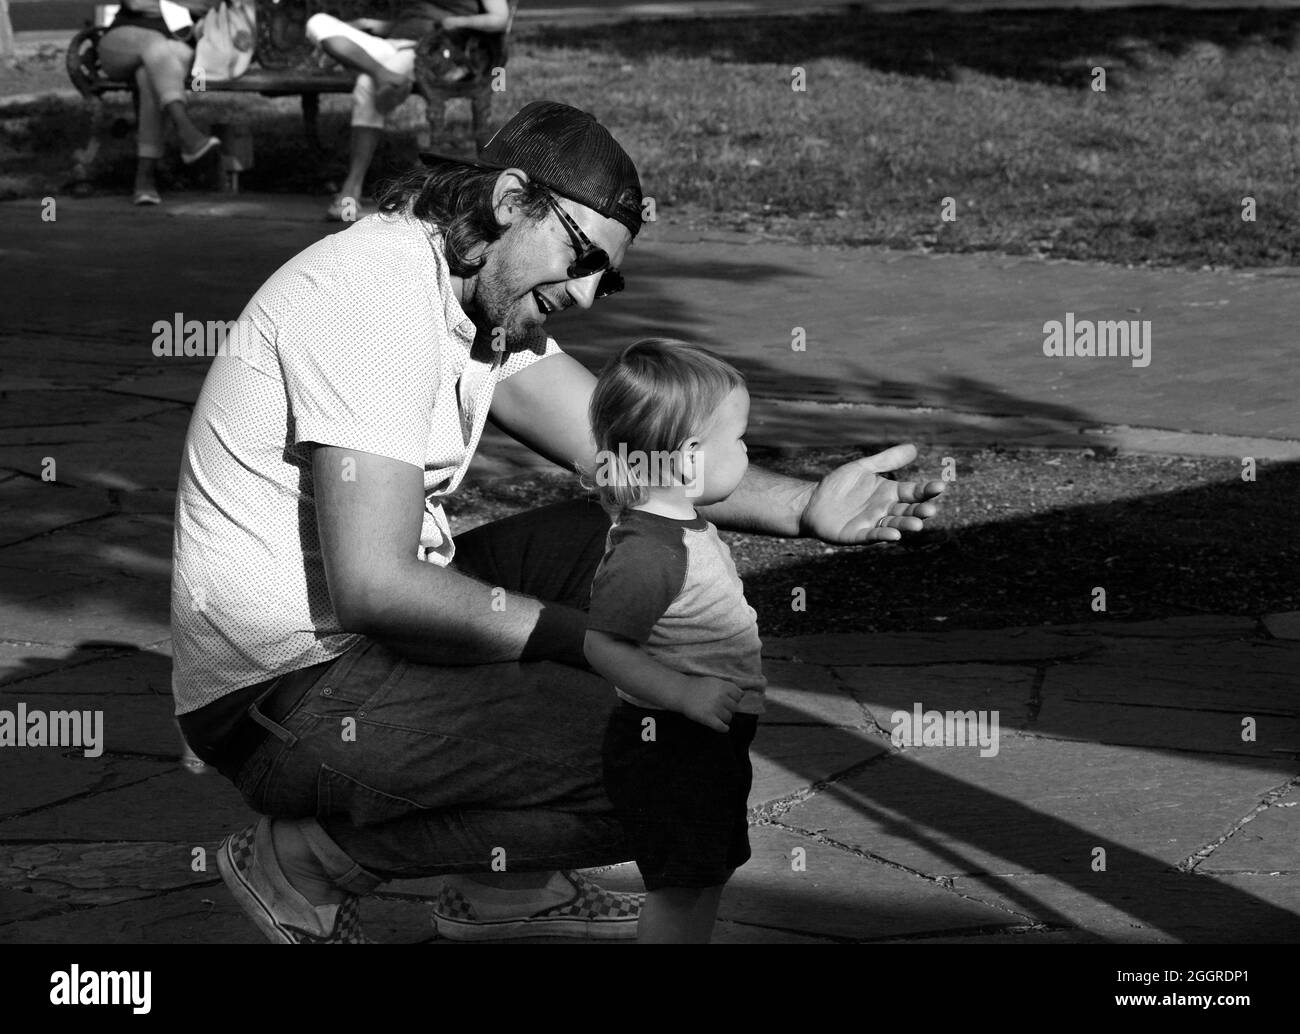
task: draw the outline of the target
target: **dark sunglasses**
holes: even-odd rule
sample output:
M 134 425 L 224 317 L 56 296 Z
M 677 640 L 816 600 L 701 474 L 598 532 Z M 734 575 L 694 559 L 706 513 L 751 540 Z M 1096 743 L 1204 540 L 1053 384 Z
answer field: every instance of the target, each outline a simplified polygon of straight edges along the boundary
M 552 194 L 547 193 L 546 198 L 549 205 L 559 217 L 569 235 L 576 254 L 575 260 L 567 267 L 567 276 L 572 279 L 581 279 L 603 272 L 594 297 L 603 298 L 623 290 L 624 280 L 620 273 L 611 267 L 609 257 L 605 250 L 593 244 L 576 223 L 560 206 Z

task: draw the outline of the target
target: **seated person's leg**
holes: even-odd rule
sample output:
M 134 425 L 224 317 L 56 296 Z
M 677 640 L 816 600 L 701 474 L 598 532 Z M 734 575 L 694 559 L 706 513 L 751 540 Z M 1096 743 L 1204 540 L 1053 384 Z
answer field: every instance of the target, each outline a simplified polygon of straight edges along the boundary
M 146 68 L 142 64 L 136 68 L 135 77 L 139 101 L 137 133 L 137 168 L 134 187 L 134 200 L 136 204 L 153 204 L 159 201 L 155 176 L 157 162 L 163 155 L 163 131 L 161 106 Z
M 185 83 L 194 52 L 183 43 L 168 38 L 153 30 L 132 26 L 120 26 L 109 31 L 101 39 L 98 50 L 100 65 L 106 77 L 123 81 L 135 80 L 139 101 L 138 154 L 135 193 L 137 203 L 156 203 L 158 199 L 154 177 L 155 167 L 163 152 L 162 110 L 166 109 L 176 123 L 184 150 L 191 153 L 202 149 L 209 139 L 188 117 L 184 102 Z
M 384 116 L 378 112 L 374 100 L 374 82 L 367 74 L 358 74 L 353 93 L 353 110 L 350 140 L 348 172 L 327 212 L 328 217 L 335 220 L 352 220 L 359 216 L 366 175 L 383 132 Z M 350 201 L 350 210 L 343 207 Z
M 318 14 L 307 20 L 307 38 L 344 66 L 370 78 L 369 99 L 380 116 L 398 105 L 409 92 L 411 83 L 409 59 L 397 59 L 401 48 L 390 41 L 359 30 L 329 15 Z M 363 112 L 371 118 L 358 122 L 356 107 L 352 125 L 374 125 L 373 112 Z M 383 124 L 380 118 L 378 129 Z
M 383 27 L 389 23 L 359 19 L 354 23 L 346 22 L 328 14 L 318 13 L 309 18 L 305 27 L 305 35 L 313 45 L 323 47 L 326 41 L 332 39 L 342 39 L 350 41 L 360 48 L 373 56 L 378 57 L 382 55 L 387 33 L 375 31 L 376 28 Z
M 163 142 L 162 107 L 147 70 L 142 65 L 134 72 L 139 99 L 137 138 L 137 154 L 139 158 L 160 159 L 163 155 Z
M 400 40 L 402 46 L 362 31 L 329 15 L 317 14 L 307 21 L 307 37 L 342 64 L 358 73 L 353 92 L 352 125 L 348 173 L 327 213 L 331 219 L 350 218 L 343 206 L 346 199 L 351 199 L 351 214 L 356 215 L 363 192 L 364 181 L 385 123 L 384 116 L 406 98 L 412 86 L 413 50 Z
M 141 54 L 145 41 L 158 34 L 135 26 L 120 26 L 109 31 L 101 38 L 97 50 L 100 68 L 108 78 L 119 81 L 130 82 L 141 63 Z
M 141 52 L 141 59 L 164 106 L 172 102 L 185 100 L 187 79 L 194 59 L 194 50 L 184 43 L 156 34 L 146 43 Z
M 193 62 L 194 51 L 184 43 L 155 34 L 142 48 L 141 59 L 162 107 L 172 119 L 180 137 L 183 153 L 193 153 L 202 149 L 210 136 L 196 126 L 189 116 L 186 106 L 186 81 Z

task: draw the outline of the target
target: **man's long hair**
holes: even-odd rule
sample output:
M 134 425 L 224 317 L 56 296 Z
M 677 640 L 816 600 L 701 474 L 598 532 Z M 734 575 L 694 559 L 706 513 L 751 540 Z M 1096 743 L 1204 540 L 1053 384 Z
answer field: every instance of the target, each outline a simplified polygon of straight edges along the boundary
M 444 253 L 451 275 L 464 278 L 475 275 L 484 264 L 485 258 L 469 259 L 468 255 L 500 238 L 505 228 L 496 219 L 492 197 L 500 171 L 447 162 L 432 166 L 415 168 L 389 184 L 380 197 L 379 209 L 386 214 L 408 211 L 418 219 L 438 226 L 444 234 Z M 530 218 L 536 220 L 547 216 L 547 187 L 529 180 L 522 187 L 511 189 L 515 201 Z

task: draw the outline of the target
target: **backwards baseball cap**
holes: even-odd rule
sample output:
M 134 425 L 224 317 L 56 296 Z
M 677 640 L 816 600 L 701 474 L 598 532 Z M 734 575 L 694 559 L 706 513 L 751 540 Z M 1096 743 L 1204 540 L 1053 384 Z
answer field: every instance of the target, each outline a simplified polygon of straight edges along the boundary
M 420 156 L 427 164 L 456 163 L 487 169 L 517 168 L 560 195 L 577 202 L 625 225 L 635 237 L 642 224 L 642 191 L 635 165 L 613 136 L 589 113 L 556 101 L 535 101 L 525 106 L 502 127 L 482 149 L 477 160 L 466 160 L 423 151 Z

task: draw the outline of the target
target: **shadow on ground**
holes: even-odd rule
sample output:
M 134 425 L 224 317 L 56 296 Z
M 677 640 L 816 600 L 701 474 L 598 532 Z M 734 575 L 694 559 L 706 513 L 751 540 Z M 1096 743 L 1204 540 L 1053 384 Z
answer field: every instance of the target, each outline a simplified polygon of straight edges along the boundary
M 1192 943 L 1292 943 L 1300 933 L 1300 918 L 1292 908 L 1282 907 L 1232 883 L 1189 872 L 1164 859 L 1107 836 L 921 762 L 897 753 L 877 756 L 823 786 L 804 816 L 799 809 L 775 819 L 776 828 L 809 837 L 917 872 L 943 873 L 951 888 L 1007 908 L 1049 931 L 1076 929 L 1081 911 L 1098 918 L 1088 931 L 1101 940 L 1148 942 L 1154 937 Z M 1152 806 L 1150 786 L 1129 785 L 1152 779 L 1160 751 L 1144 747 L 1123 760 L 1121 769 L 1077 764 L 1064 751 L 1058 765 L 1076 774 L 1064 782 L 1049 777 L 1037 789 L 1050 793 L 1056 806 L 1073 792 L 1081 801 L 1099 791 L 1115 795 L 1114 808 L 1124 812 Z M 791 880 L 746 881 L 743 906 L 724 910 L 727 918 L 800 929 L 799 917 L 817 897 Z M 846 888 L 827 888 L 844 923 L 874 926 L 881 903 Z M 830 735 L 848 753 L 873 739 L 846 729 Z M 1280 785 L 1287 780 L 1284 764 L 1277 760 L 1268 767 Z M 1041 736 L 1070 736 L 1069 728 L 1035 728 Z M 1071 903 L 1070 916 L 1047 903 L 1044 896 Z M 1231 768 L 1247 763 L 1215 756 L 1204 760 Z M 1097 816 L 1099 828 L 1113 828 L 1113 816 Z M 783 763 L 798 772 L 798 761 L 783 755 Z M 782 718 L 797 721 L 798 709 L 787 709 Z M 1036 792 L 1028 782 L 1016 794 Z M 1095 869 L 1096 858 L 1104 857 L 1104 870 Z M 787 846 L 783 868 L 790 867 Z
M 956 762 L 886 751 L 879 731 L 824 727 L 824 715 L 803 709 L 787 695 L 766 721 L 760 741 L 780 745 L 782 733 L 803 724 L 819 725 L 815 760 L 803 760 L 786 744 L 779 763 L 797 779 L 819 785 L 818 794 L 768 810 L 753 831 L 757 852 L 724 905 L 725 920 L 844 939 L 888 939 L 920 924 L 926 937 L 1007 932 L 1016 928 L 1076 932 L 1083 921 L 1090 939 L 1122 941 L 1179 940 L 1191 943 L 1286 943 L 1300 934 L 1300 917 L 1227 879 L 1212 879 L 1182 870 L 1165 845 L 1165 825 L 1184 835 L 1207 824 L 1195 801 L 1170 802 L 1159 784 L 1194 775 L 1208 785 L 1206 813 L 1220 806 L 1215 793 L 1234 798 L 1226 813 L 1240 815 L 1242 790 L 1286 781 L 1285 764 L 1279 760 L 1257 765 L 1249 759 L 1138 748 L 1084 763 L 1077 744 L 1003 737 L 1001 757 Z M 60 671 L 41 674 L 42 661 L 14 670 L 2 689 L 6 700 L 26 699 L 29 706 L 98 706 L 107 710 L 105 755 L 76 761 L 81 790 L 25 787 L 32 800 L 10 806 L 0 825 L 0 846 L 39 844 L 38 829 L 58 827 L 61 841 L 143 842 L 214 843 L 232 831 L 224 826 L 244 820 L 229 785 L 217 775 L 175 783 L 174 749 L 170 698 L 158 692 L 171 678 L 168 658 L 113 641 L 85 641 L 75 648 Z M 883 896 L 883 888 L 827 874 L 828 856 L 855 866 L 868 859 L 934 882 L 931 889 L 957 892 L 910 898 L 906 917 Z M 789 880 L 789 844 L 805 845 L 819 879 Z M 861 758 L 827 782 L 818 762 L 831 754 Z M 1034 783 L 1027 775 L 1042 761 L 1073 775 Z M 1002 781 L 982 770 L 980 786 L 961 776 L 973 765 L 1005 766 Z M 1035 736 L 1071 736 L 1071 728 L 1036 724 Z M 5 758 L 11 776 L 43 757 Z M 968 909 L 981 901 L 988 928 L 974 928 Z M 1090 814 L 1087 801 L 1098 796 L 1114 802 L 1106 811 Z M 127 896 L 140 867 L 170 862 L 161 855 L 124 876 Z M 11 871 L 0 894 L 23 890 Z M 78 684 L 99 694 L 69 701 Z M 1105 851 L 1105 872 L 1092 866 L 1098 847 Z M 94 909 L 80 913 L 97 930 Z M 878 868 L 868 865 L 854 871 L 858 878 Z M 1037 751 L 1041 760 L 1026 765 L 1025 755 Z M 103 892 L 113 895 L 111 871 Z M 828 909 L 836 918 L 823 929 Z
M 726 62 L 800 64 L 821 58 L 841 58 L 881 71 L 947 80 L 965 68 L 1004 78 L 1089 89 L 1089 79 L 1078 72 L 1095 64 L 1138 66 L 1158 55 L 1177 57 L 1206 42 L 1229 50 L 1262 42 L 1293 50 L 1300 28 L 1300 11 L 1279 9 L 1190 9 L 1152 6 L 1120 9 L 1025 11 L 904 11 L 789 17 L 617 23 L 583 27 L 559 26 L 530 29 L 526 38 L 551 46 L 573 46 L 637 59 L 654 52 Z
M 747 596 L 769 625 L 779 621 L 780 635 L 796 631 L 790 612 L 791 588 L 802 585 L 807 592 L 808 624 L 823 632 L 938 629 L 937 616 L 946 628 L 996 628 L 1011 624 L 1065 624 L 1094 619 L 1125 621 L 1214 613 L 1247 616 L 1300 609 L 1297 589 L 1300 548 L 1287 530 L 1286 508 L 1300 491 L 1300 463 L 1270 465 L 1260 482 L 1227 481 L 1187 489 L 1146 494 L 1140 484 L 1132 486 L 1132 499 L 1076 506 L 1069 497 L 1087 492 L 1087 484 L 1054 485 L 1036 462 L 1026 470 L 1022 500 L 1006 500 L 1008 508 L 1034 507 L 1032 515 L 990 514 L 986 523 L 952 529 L 941 524 L 894 549 L 838 550 L 818 556 L 773 558 L 760 569 L 744 570 Z M 963 488 L 991 456 L 959 457 L 957 478 L 944 505 L 957 506 Z M 1101 457 L 1074 463 L 1097 468 L 1097 477 L 1112 476 L 1116 461 Z M 1091 610 L 1097 586 L 1106 589 L 1104 616 Z

